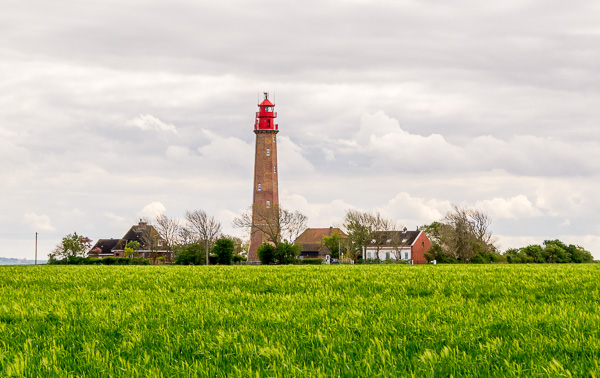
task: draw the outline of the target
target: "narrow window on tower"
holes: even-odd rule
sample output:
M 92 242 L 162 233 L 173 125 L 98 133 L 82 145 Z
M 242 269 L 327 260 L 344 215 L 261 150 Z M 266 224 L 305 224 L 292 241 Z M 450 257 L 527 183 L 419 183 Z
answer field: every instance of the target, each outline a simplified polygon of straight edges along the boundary
M 273 136 L 273 142 L 275 142 L 275 136 Z
M 278 173 L 277 172 L 277 169 L 275 164 L 274 169 L 274 174 Z
M 268 199 L 266 202 L 266 207 L 269 208 L 270 208 L 270 202 Z
M 261 183 L 259 183 L 258 186 L 258 191 L 261 191 Z
M 270 155 L 270 150 L 268 147 L 266 151 L 266 156 L 269 157 Z

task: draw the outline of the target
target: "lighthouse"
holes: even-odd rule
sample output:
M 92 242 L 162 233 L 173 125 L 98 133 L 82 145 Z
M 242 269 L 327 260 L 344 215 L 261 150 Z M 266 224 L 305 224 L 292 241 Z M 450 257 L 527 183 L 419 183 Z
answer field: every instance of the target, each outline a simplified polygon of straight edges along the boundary
M 255 226 L 261 222 L 265 222 L 258 214 L 263 214 L 270 209 L 277 209 L 279 205 L 278 186 L 277 149 L 276 137 L 278 131 L 278 125 L 274 123 L 277 114 L 274 110 L 275 105 L 269 99 L 269 94 L 264 91 L 264 100 L 258 104 L 259 110 L 256 114 L 254 129 L 256 135 L 255 154 L 252 219 L 251 238 L 249 247 L 248 258 L 248 262 L 260 262 L 256 251 L 260 245 L 267 241 L 263 233 Z

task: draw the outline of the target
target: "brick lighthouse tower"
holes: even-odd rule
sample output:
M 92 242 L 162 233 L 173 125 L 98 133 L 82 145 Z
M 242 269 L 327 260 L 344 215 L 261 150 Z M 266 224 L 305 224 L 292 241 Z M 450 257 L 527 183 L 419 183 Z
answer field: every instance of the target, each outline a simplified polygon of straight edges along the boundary
M 258 247 L 267 240 L 264 235 L 255 225 L 265 222 L 264 215 L 268 210 L 279 207 L 278 187 L 276 134 L 278 133 L 278 125 L 273 122 L 277 115 L 274 111 L 274 105 L 268 98 L 268 93 L 265 91 L 263 100 L 259 105 L 259 110 L 256 114 L 254 129 L 256 136 L 254 176 L 252 215 L 252 221 L 251 238 L 249 247 L 248 258 L 248 262 L 259 262 L 257 251 Z

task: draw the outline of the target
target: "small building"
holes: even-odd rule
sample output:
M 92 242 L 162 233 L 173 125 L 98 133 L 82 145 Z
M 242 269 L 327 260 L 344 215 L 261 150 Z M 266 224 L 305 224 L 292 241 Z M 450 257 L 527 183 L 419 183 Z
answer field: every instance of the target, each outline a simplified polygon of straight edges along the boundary
M 301 245 L 301 249 L 300 258 L 324 258 L 328 255 L 332 255 L 330 249 L 324 244 L 323 239 L 325 236 L 330 237 L 334 234 L 339 235 L 343 239 L 347 239 L 348 237 L 341 229 L 332 227 L 327 228 L 309 228 L 297 237 L 294 243 Z
M 420 230 L 412 231 L 408 231 L 405 227 L 403 231 L 383 231 L 375 233 L 375 237 L 366 248 L 366 259 L 376 259 L 385 260 L 389 259 L 394 260 L 401 260 L 410 261 L 415 264 L 426 264 L 427 261 L 424 255 L 430 249 L 432 245 L 426 234 Z
M 164 261 L 170 262 L 172 253 L 167 250 L 165 241 L 154 227 L 146 222 L 140 220 L 139 224 L 132 226 L 126 234 L 121 239 L 99 239 L 90 251 L 90 255 L 96 257 L 125 257 L 125 248 L 130 241 L 137 241 L 141 247 L 134 256 L 150 259 L 151 263 L 156 264 L 160 262 L 159 258 L 164 256 Z
M 113 249 L 120 240 L 121 239 L 116 239 L 110 238 L 112 239 L 99 239 L 94 245 L 91 249 L 89 255 L 92 257 L 102 258 L 105 257 L 110 257 L 114 256 L 112 249 Z

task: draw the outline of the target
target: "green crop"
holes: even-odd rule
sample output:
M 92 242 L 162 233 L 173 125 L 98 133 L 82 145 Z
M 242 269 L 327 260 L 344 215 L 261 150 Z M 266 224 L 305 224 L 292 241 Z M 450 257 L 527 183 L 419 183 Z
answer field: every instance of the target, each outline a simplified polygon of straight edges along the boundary
M 25 266 L 0 268 L 0 376 L 17 377 L 287 377 L 292 376 L 327 377 L 410 376 L 421 377 L 474 376 L 569 376 L 600 377 L 600 264 L 578 265 L 553 265 L 411 266 L 399 265 L 329 266 Z

